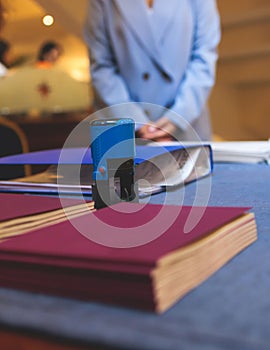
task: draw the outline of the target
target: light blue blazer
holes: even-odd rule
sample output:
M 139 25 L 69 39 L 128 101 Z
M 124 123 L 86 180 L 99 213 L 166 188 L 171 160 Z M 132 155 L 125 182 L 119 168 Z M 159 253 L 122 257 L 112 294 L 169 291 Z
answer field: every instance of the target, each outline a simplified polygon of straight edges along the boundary
M 96 109 L 114 105 L 133 102 L 139 102 L 143 104 L 128 104 L 124 114 L 127 113 L 139 123 L 155 120 L 165 115 L 178 126 L 180 138 L 186 140 L 194 138 L 193 128 L 202 139 L 209 139 L 211 134 L 209 119 L 206 110 L 207 100 L 215 79 L 215 68 L 217 57 L 217 48 L 220 38 L 220 22 L 215 0 L 155 0 L 153 11 L 148 9 L 145 0 L 89 0 L 88 13 L 84 34 L 89 51 L 92 83 L 95 95 Z

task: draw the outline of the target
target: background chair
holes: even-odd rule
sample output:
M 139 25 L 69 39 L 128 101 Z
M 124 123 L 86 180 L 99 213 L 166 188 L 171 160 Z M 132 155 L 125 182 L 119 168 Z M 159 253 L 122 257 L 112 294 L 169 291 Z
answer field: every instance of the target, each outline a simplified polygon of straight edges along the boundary
M 17 124 L 1 116 L 0 117 L 0 157 L 16 154 L 25 153 L 29 151 L 28 142 L 26 136 Z M 31 169 L 29 165 L 0 165 L 0 179 L 3 180 L 12 179 L 31 175 Z

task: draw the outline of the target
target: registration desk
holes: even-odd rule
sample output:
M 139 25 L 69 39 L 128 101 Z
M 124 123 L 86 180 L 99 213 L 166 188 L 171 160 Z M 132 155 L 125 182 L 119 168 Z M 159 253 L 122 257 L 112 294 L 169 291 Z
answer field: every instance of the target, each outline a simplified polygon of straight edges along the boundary
M 0 289 L 0 307 L 1 349 L 142 349 L 169 350 L 182 349 L 189 350 L 206 349 L 269 350 L 270 346 L 270 167 L 266 165 L 230 164 L 215 164 L 213 176 L 188 185 L 184 188 L 152 196 L 151 203 L 163 203 L 165 196 L 167 204 L 181 204 L 184 197 L 184 205 L 202 204 L 209 195 L 208 205 L 229 206 L 251 206 L 255 213 L 258 229 L 258 240 L 237 256 L 201 285 L 191 292 L 165 313 L 161 315 L 114 306 L 6 289 Z M 209 183 L 211 190 L 209 194 Z

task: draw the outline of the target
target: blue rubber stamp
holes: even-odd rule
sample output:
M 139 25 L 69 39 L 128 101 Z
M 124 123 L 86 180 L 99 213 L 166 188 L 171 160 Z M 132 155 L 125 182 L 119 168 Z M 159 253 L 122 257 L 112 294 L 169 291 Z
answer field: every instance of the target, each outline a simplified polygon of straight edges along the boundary
M 134 120 L 127 118 L 122 119 L 96 120 L 91 122 L 90 127 L 91 150 L 93 162 L 92 190 L 92 194 L 96 209 L 111 205 L 123 201 L 134 201 L 137 197 L 137 192 L 135 188 L 134 181 L 135 133 L 135 129 Z

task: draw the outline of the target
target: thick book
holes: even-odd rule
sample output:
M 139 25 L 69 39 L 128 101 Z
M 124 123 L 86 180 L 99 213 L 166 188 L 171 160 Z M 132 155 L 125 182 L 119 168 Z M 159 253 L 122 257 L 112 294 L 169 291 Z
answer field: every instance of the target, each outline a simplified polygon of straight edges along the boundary
M 0 192 L 15 192 L 56 194 L 58 193 L 72 195 L 82 194 L 91 196 L 92 160 L 90 149 L 80 148 L 65 148 L 67 149 L 50 150 L 6 157 L 0 159 L 0 164 L 45 164 L 50 165 L 46 171 L 35 175 L 10 181 L 0 181 Z M 165 147 L 161 146 L 157 147 L 139 146 L 136 147 L 135 169 L 135 181 L 138 182 L 139 194 L 141 197 L 160 192 L 172 187 L 180 186 L 199 179 L 211 174 L 213 170 L 212 152 L 210 145 L 190 145 L 186 147 L 179 145 Z
M 89 212 L 81 216 L 16 237 L 0 243 L 0 286 L 77 298 L 150 310 L 160 313 L 165 311 L 190 291 L 204 281 L 236 255 L 255 241 L 257 237 L 254 215 L 247 208 L 229 207 L 192 207 L 166 206 L 150 204 L 121 203 L 95 212 Z M 193 220 L 201 214 L 201 219 L 195 226 Z

